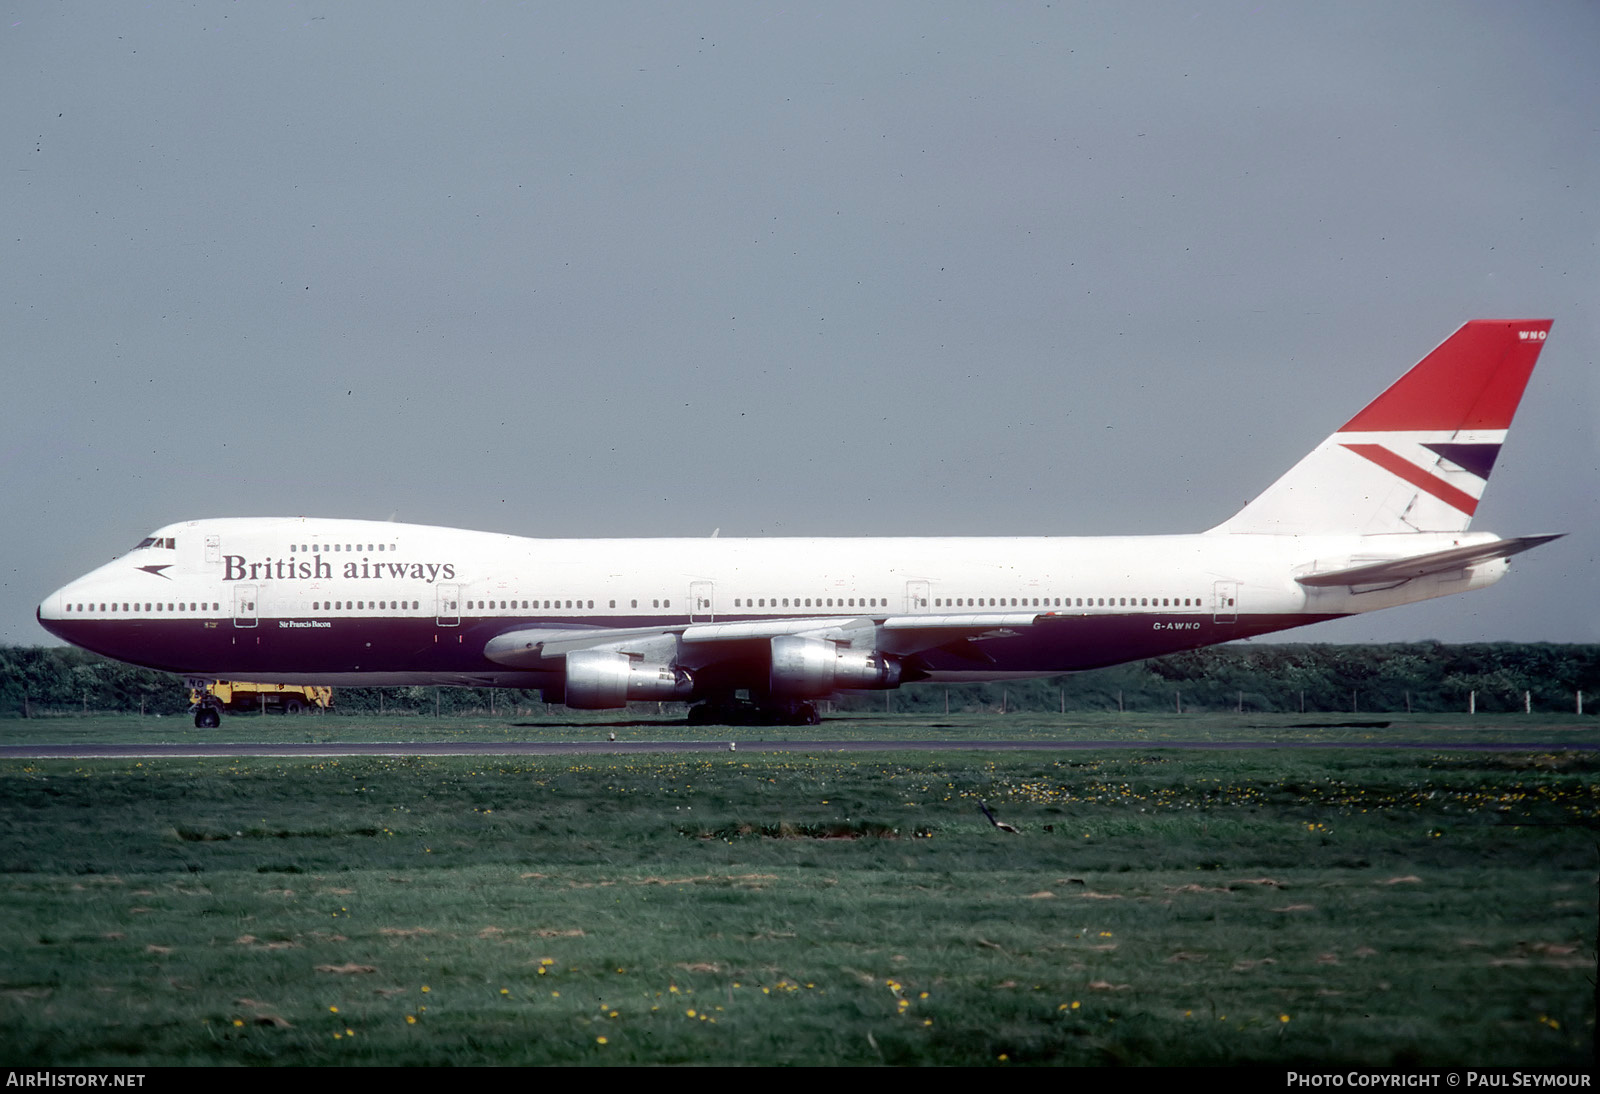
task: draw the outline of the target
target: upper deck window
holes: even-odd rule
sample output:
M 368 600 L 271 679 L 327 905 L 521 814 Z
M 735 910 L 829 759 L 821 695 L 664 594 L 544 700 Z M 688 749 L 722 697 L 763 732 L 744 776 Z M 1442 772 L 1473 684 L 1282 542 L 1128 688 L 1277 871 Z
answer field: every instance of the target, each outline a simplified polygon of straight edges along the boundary
M 175 549 L 175 537 L 145 537 L 134 549 L 156 548 Z

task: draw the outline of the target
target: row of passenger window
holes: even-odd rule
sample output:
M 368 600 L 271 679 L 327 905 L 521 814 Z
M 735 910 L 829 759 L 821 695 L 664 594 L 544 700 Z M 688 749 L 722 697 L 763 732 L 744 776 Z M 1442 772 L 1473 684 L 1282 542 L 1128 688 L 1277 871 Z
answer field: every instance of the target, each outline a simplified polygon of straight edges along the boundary
M 595 608 L 595 602 L 591 600 L 520 600 L 484 600 L 468 601 L 465 606 L 469 610 L 515 610 L 519 609 L 536 610 L 547 609 L 572 609 L 579 610 Z M 662 600 L 658 599 L 651 602 L 651 606 L 657 608 L 671 608 L 671 599 Z M 629 601 L 629 608 L 637 609 L 640 605 L 638 598 Z M 607 602 L 610 609 L 616 609 L 619 603 L 613 599 Z
M 389 544 L 335 544 L 302 544 L 290 545 L 290 554 L 339 553 L 345 552 L 352 553 L 363 551 L 374 553 L 398 550 L 398 546 Z
M 1104 598 L 1003 598 L 934 598 L 933 606 L 941 607 L 1201 607 L 1201 598 L 1118 597 Z M 734 608 L 842 607 L 887 607 L 887 598 L 734 598 Z M 64 606 L 67 612 L 165 612 L 221 611 L 220 603 L 187 602 L 171 603 L 112 603 L 75 603 Z M 594 609 L 594 600 L 535 600 L 467 601 L 467 610 L 489 610 Z M 369 605 L 375 610 L 419 610 L 420 601 L 353 601 L 312 602 L 312 611 L 368 610 Z M 651 603 L 652 608 L 671 608 L 671 599 L 655 599 Z M 637 609 L 640 604 L 638 598 L 629 601 L 629 608 Z M 607 607 L 615 609 L 618 601 L 610 600 Z M 254 604 L 245 607 L 253 611 Z
M 1154 597 L 1012 597 L 934 598 L 933 607 L 1039 607 L 1043 608 L 1102 607 L 1174 607 L 1197 608 L 1203 604 L 1202 598 Z M 746 609 L 779 608 L 888 608 L 888 598 L 776 598 L 741 598 L 734 598 L 733 607 Z M 594 609 L 594 600 L 512 600 L 476 600 L 465 603 L 468 610 L 525 610 Z M 671 599 L 650 601 L 653 608 L 671 608 Z M 639 609 L 640 600 L 629 600 L 629 608 Z M 613 599 L 606 606 L 616 609 L 618 602 Z M 928 602 L 923 598 L 917 606 L 926 607 Z M 702 601 L 699 607 L 708 610 L 710 605 Z
M 108 603 L 101 602 L 97 605 L 93 603 L 74 603 L 65 605 L 65 611 L 82 613 L 96 611 L 103 613 L 130 612 L 160 612 L 221 611 L 220 603 L 207 604 L 190 602 L 168 603 Z
M 387 610 L 392 608 L 396 610 L 417 609 L 421 606 L 419 601 L 391 601 L 383 600 L 377 601 L 350 601 L 313 602 L 312 611 L 365 610 L 369 607 L 379 610 Z
M 888 598 L 781 598 L 735 598 L 733 607 L 755 608 L 780 607 L 792 607 L 888 607 Z
M 1032 598 L 1031 603 L 1028 598 L 999 598 L 976 598 L 934 599 L 934 606 L 972 607 L 977 606 L 1070 607 L 1199 607 L 1203 604 L 1201 598 L 1153 597 L 1075 597 L 1052 597 Z
M 221 612 L 221 604 L 216 602 L 140 603 L 75 603 L 65 605 L 65 611 L 80 613 L 97 611 L 102 613 L 131 612 L 151 613 L 168 612 L 197 612 L 202 611 Z M 351 609 L 362 610 L 371 607 L 381 610 L 392 608 L 402 610 L 407 608 L 420 609 L 420 601 L 353 601 L 314 602 L 311 610 L 318 611 Z M 253 601 L 239 605 L 245 610 L 253 611 L 256 607 Z
M 1132 607 L 1200 607 L 1203 601 L 1199 598 L 1153 597 L 1077 597 L 1020 597 L 968 597 L 964 598 L 934 598 L 933 607 L 1105 607 L 1109 606 Z M 818 607 L 888 607 L 887 598 L 797 598 L 770 598 L 770 607 Z M 769 598 L 744 599 L 735 598 L 733 607 L 762 608 L 769 606 Z M 917 606 L 927 607 L 927 599 L 919 599 Z
M 595 600 L 512 600 L 470 600 L 466 602 L 466 610 L 539 610 L 574 609 L 579 610 L 595 608 Z M 835 598 L 785 598 L 775 598 L 735 598 L 734 607 L 764 607 L 795 607 L 835 607 Z M 887 607 L 888 599 L 868 598 L 839 598 L 836 606 Z M 672 603 L 671 598 L 659 598 L 650 600 L 650 608 L 670 609 Z M 638 609 L 641 604 L 640 599 L 631 599 L 628 603 L 629 609 Z M 611 609 L 618 608 L 618 600 L 612 599 L 606 605 Z M 698 607 L 703 610 L 709 610 L 709 603 L 702 600 Z

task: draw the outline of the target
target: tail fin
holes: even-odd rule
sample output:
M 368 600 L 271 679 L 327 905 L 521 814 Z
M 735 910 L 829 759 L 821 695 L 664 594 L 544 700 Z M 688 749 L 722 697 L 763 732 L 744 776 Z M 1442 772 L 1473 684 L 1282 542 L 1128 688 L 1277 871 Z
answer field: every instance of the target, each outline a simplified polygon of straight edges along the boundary
M 1551 320 L 1470 320 L 1254 500 L 1212 532 L 1282 534 L 1460 532 L 1467 530 L 1550 326 Z

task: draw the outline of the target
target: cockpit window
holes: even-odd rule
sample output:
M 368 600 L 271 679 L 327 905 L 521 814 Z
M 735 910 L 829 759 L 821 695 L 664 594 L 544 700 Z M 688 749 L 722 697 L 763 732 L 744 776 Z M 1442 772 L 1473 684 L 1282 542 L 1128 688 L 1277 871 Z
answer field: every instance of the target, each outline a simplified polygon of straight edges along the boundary
M 146 537 L 134 548 L 136 550 L 155 547 L 156 548 L 175 549 L 175 537 Z

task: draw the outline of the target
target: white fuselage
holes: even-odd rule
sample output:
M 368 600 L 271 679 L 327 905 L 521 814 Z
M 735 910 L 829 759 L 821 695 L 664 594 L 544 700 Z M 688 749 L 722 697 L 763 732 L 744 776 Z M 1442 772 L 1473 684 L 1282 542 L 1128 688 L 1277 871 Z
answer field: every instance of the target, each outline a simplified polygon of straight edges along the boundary
M 1205 533 L 1150 537 L 548 540 L 410 525 L 310 518 L 201 520 L 164 527 L 125 556 L 53 593 L 39 608 L 40 623 L 63 639 L 119 659 L 194 676 L 302 684 L 481 684 L 535 688 L 580 709 L 614 709 L 636 699 L 705 699 L 719 718 L 741 691 L 766 713 L 814 720 L 809 701 L 846 688 L 892 688 L 919 680 L 977 680 L 1046 675 L 1144 658 L 1483 587 L 1506 573 L 1507 559 L 1556 536 L 1497 537 L 1468 530 L 1549 327 L 1549 320 L 1471 320 L 1231 518 Z
M 140 547 L 50 595 L 40 607 L 40 622 L 69 641 L 123 660 L 195 676 L 339 684 L 464 683 L 546 686 L 554 669 L 510 671 L 484 657 L 484 645 L 497 634 L 522 629 L 677 629 L 711 623 L 930 619 L 1024 614 L 1048 617 L 1050 627 L 986 641 L 981 662 L 931 651 L 922 679 L 997 679 L 1074 670 L 1218 642 L 1488 585 L 1507 569 L 1503 558 L 1379 589 L 1305 587 L 1294 580 L 1309 571 L 1494 539 L 1487 533 L 1391 536 L 1293 536 L 1212 533 L 1147 537 L 546 540 L 434 527 L 334 519 L 204 519 L 166 526 Z

